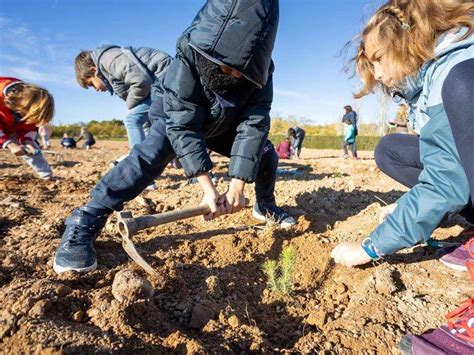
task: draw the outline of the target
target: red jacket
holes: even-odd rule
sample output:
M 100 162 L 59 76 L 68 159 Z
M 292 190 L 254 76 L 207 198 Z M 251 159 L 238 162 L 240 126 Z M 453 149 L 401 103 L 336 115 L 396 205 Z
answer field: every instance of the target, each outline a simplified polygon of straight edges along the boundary
M 291 144 L 289 140 L 284 140 L 278 144 L 276 148 L 276 151 L 280 159 L 289 159 L 291 154 Z
M 29 124 L 21 121 L 19 115 L 14 114 L 13 111 L 6 107 L 5 102 L 5 93 L 10 86 L 23 82 L 18 79 L 9 77 L 0 77 L 0 147 L 5 149 L 5 145 L 9 143 L 11 139 L 16 137 L 22 145 L 27 140 L 34 141 L 36 134 L 36 126 L 33 124 Z

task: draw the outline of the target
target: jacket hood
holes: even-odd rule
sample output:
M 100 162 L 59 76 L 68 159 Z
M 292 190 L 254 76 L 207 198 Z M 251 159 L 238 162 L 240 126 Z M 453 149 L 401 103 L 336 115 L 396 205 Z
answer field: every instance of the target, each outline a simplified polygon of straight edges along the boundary
M 92 51 L 92 58 L 97 67 L 99 66 L 100 60 L 101 57 L 104 52 L 112 48 L 120 48 L 120 47 L 116 45 L 106 44 L 108 45 L 104 45 L 97 47 L 93 50 Z
M 96 66 L 97 74 L 101 79 L 106 87 L 107 90 L 112 96 L 114 93 L 111 83 L 107 80 L 105 76 L 102 72 L 100 68 L 100 60 L 103 53 L 108 50 L 112 48 L 120 48 L 120 47 L 116 45 L 112 45 L 108 44 L 110 45 L 103 45 L 98 47 L 93 50 L 92 51 L 92 58 Z
M 239 71 L 247 79 L 259 87 L 264 87 L 268 79 L 272 53 L 274 46 L 277 31 L 279 16 L 279 0 L 209 0 L 197 15 L 192 24 L 185 33 L 189 33 L 189 45 L 197 52 L 219 65 L 225 65 Z
M 467 32 L 467 28 L 459 28 L 448 31 L 439 36 L 435 46 L 435 55 L 436 59 L 426 62 L 420 69 L 417 74 L 410 76 L 404 78 L 399 86 L 398 91 L 402 93 L 403 97 L 409 101 L 415 97 L 420 93 L 423 87 L 424 79 L 428 69 L 433 65 L 438 65 L 444 63 L 444 57 L 456 51 L 464 49 L 474 44 L 474 35 L 471 35 L 464 39 L 460 40 Z

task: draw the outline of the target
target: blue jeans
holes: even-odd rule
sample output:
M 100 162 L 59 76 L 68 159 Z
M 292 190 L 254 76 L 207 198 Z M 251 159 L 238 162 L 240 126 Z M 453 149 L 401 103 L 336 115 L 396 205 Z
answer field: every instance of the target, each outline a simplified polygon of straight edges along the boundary
M 148 115 L 152 101 L 151 96 L 148 96 L 144 101 L 130 110 L 129 114 L 125 117 L 124 122 L 125 127 L 127 132 L 128 140 L 130 148 L 137 144 L 141 143 L 145 138 L 145 133 L 144 126 L 148 121 Z
M 160 117 L 152 120 L 152 125 L 149 133 L 142 143 L 135 145 L 128 156 L 117 164 L 111 171 L 103 177 L 91 193 L 92 198 L 86 206 L 109 211 L 119 211 L 123 209 L 123 203 L 135 198 L 163 172 L 167 165 L 176 156 L 166 134 L 165 118 Z M 258 203 L 275 204 L 274 194 L 278 156 L 271 142 L 268 140 L 260 162 L 255 185 L 256 195 Z M 229 158 L 235 135 L 235 131 L 207 141 L 208 148 Z

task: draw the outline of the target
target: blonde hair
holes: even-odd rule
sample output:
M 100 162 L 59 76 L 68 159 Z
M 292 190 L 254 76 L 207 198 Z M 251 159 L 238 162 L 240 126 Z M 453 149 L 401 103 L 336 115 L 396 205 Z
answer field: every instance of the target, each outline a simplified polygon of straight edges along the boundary
M 397 112 L 396 116 L 398 120 L 405 122 L 408 120 L 408 106 L 405 104 L 400 104 L 397 110 Z
M 435 44 L 438 37 L 443 33 L 451 29 L 464 27 L 468 30 L 461 40 L 467 38 L 473 31 L 473 21 L 474 5 L 472 1 L 452 0 L 390 0 L 376 11 L 362 32 L 355 41 L 358 45 L 357 53 L 354 59 L 356 72 L 363 84 L 362 90 L 355 94 L 355 98 L 360 98 L 372 92 L 378 84 L 375 78 L 372 64 L 365 52 L 365 44 L 368 35 L 375 31 L 376 43 L 384 48 L 385 52 L 392 64 L 396 66 L 401 77 L 396 79 L 400 80 L 405 76 L 415 74 L 424 63 L 435 58 Z
M 54 100 L 51 94 L 45 89 L 33 84 L 19 83 L 13 86 L 4 99 L 5 105 L 11 110 L 19 113 L 22 117 L 22 121 L 27 123 L 39 125 L 46 124 L 51 121 L 54 115 Z

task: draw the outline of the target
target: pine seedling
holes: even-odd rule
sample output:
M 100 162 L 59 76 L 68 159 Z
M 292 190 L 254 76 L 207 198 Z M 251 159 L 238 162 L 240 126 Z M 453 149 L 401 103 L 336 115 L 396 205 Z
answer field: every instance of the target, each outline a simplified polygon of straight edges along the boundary
M 279 264 L 280 274 L 277 280 L 279 285 L 279 289 L 281 293 L 286 295 L 290 294 L 293 288 L 293 279 L 292 281 L 293 275 L 294 267 L 296 256 L 296 252 L 293 246 L 288 246 L 283 249 L 280 255 Z
M 277 279 L 277 262 L 274 260 L 267 260 L 267 261 L 263 263 L 262 268 L 267 278 L 267 284 L 270 289 L 271 290 L 276 293 L 280 292 L 279 291 L 278 289 L 279 287 Z
M 296 254 L 294 247 L 288 246 L 283 249 L 280 255 L 278 263 L 276 260 L 268 260 L 261 266 L 267 278 L 267 284 L 270 290 L 279 296 L 284 295 L 289 295 L 293 288 L 293 276 Z

